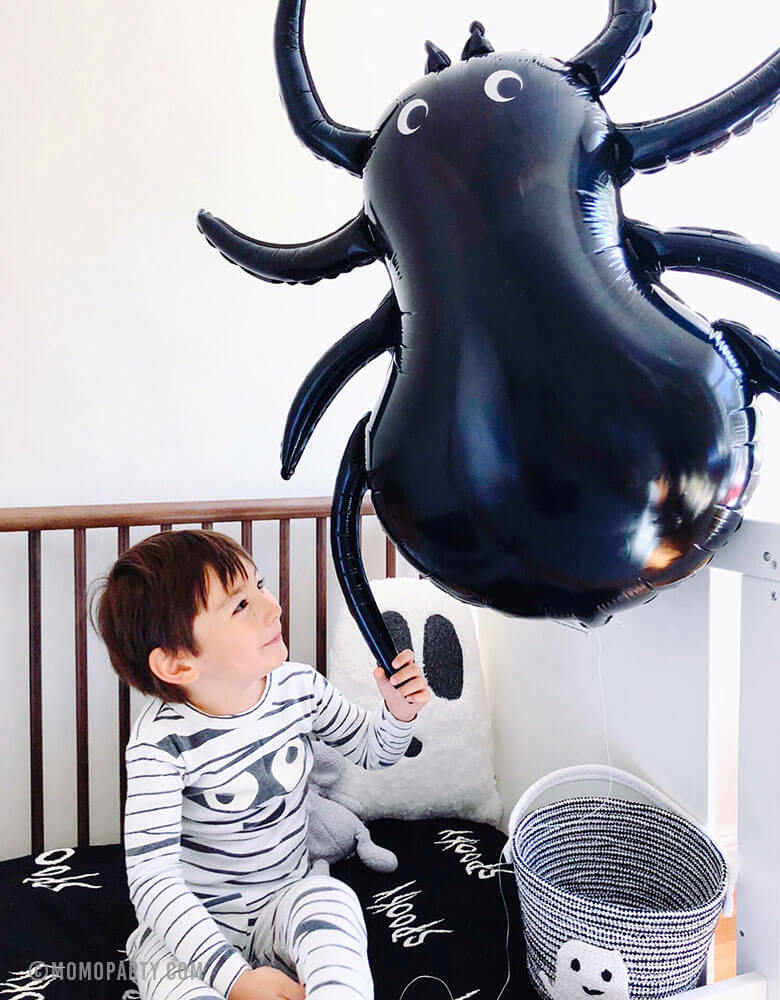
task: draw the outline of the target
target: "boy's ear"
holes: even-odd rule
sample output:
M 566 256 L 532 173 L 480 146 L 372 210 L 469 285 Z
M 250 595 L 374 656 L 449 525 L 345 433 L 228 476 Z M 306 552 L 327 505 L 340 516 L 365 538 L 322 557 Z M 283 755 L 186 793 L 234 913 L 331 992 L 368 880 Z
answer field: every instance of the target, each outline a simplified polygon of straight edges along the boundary
M 197 679 L 199 673 L 190 660 L 181 656 L 164 651 L 161 647 L 156 647 L 149 653 L 148 664 L 151 671 L 161 680 L 167 683 L 178 684 L 187 684 Z

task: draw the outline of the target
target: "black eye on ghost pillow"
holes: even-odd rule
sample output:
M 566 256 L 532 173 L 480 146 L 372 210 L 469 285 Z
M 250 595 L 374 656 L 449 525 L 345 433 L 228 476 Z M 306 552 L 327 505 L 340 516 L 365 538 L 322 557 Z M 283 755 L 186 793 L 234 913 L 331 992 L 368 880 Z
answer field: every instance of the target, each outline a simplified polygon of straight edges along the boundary
M 427 619 L 424 630 L 423 663 L 425 676 L 431 689 L 437 697 L 448 700 L 457 700 L 462 696 L 464 679 L 463 666 L 463 651 L 456 631 L 452 623 L 442 615 L 434 614 Z
M 399 612 L 390 610 L 383 613 L 382 616 L 395 646 L 398 651 L 412 647 L 411 633 L 404 617 Z M 404 755 L 411 758 L 418 756 L 422 749 L 422 743 L 417 737 L 413 737 Z
M 428 617 L 425 624 L 423 642 L 423 671 L 431 690 L 437 697 L 447 700 L 456 700 L 462 696 L 464 679 L 463 670 L 463 651 L 455 628 L 451 622 L 442 615 L 435 614 Z M 393 610 L 385 611 L 382 616 L 397 651 L 413 647 L 409 626 L 402 614 Z
M 390 610 L 383 613 L 382 617 L 387 627 L 397 651 L 401 651 L 408 648 L 412 648 L 411 634 L 407 623 L 403 615 L 394 610 Z

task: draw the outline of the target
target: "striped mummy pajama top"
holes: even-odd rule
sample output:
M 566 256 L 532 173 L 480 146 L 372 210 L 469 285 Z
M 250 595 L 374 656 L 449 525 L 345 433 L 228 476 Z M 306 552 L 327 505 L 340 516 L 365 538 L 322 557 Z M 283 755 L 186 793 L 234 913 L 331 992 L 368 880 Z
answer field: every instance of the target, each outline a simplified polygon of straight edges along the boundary
M 315 735 L 364 768 L 388 767 L 404 756 L 415 724 L 397 721 L 382 702 L 381 711 L 371 713 L 347 701 L 327 679 L 308 665 L 286 662 L 268 674 L 264 693 L 253 708 L 232 716 L 213 716 L 187 704 L 164 702 L 149 695 L 132 728 L 126 751 L 125 853 L 129 891 L 140 927 L 151 928 L 179 962 L 200 967 L 199 976 L 223 997 L 248 965 L 241 952 L 262 908 L 279 889 L 305 876 L 308 870 L 306 790 L 313 759 L 311 737 Z

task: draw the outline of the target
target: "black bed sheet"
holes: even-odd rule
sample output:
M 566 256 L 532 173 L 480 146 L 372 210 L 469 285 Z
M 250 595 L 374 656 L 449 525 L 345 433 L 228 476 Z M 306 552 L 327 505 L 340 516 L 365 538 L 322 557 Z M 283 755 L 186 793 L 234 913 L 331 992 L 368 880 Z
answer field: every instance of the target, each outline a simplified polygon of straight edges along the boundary
M 368 824 L 375 842 L 396 852 L 399 868 L 391 874 L 372 873 L 353 857 L 333 866 L 330 873 L 353 886 L 365 913 L 376 1000 L 418 1000 L 492 1000 L 537 1000 L 527 975 L 518 900 L 513 875 L 497 871 L 505 835 L 490 826 L 457 820 L 378 820 Z M 59 849 L 0 863 L 0 995 L 18 995 L 43 1000 L 133 1000 L 138 996 L 123 946 L 136 921 L 128 896 L 121 845 Z M 507 958 L 507 920 L 501 889 L 509 915 L 509 942 Z

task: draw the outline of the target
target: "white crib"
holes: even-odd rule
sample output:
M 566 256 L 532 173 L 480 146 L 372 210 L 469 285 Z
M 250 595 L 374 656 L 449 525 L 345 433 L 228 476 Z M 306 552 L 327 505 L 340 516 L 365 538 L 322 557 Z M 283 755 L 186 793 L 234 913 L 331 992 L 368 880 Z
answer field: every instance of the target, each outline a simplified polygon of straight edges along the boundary
M 659 670 L 663 676 L 666 633 L 675 632 L 674 643 L 686 640 L 687 665 L 705 675 L 713 652 L 705 642 L 715 615 L 740 616 L 739 601 L 726 605 L 713 599 L 712 577 L 724 570 L 741 578 L 728 581 L 733 585 L 741 582 L 741 618 L 738 639 L 739 688 L 737 977 L 699 988 L 686 996 L 726 996 L 747 1000 L 779 1000 L 780 988 L 780 782 L 776 779 L 780 756 L 780 665 L 775 645 L 780 619 L 780 524 L 745 520 L 735 536 L 715 555 L 709 567 L 644 607 L 616 617 L 602 631 L 606 648 L 611 630 L 619 629 L 616 655 L 621 657 L 626 686 L 637 685 L 646 671 Z M 563 662 L 577 647 L 577 641 L 551 623 L 513 622 L 481 631 L 481 643 L 492 695 L 497 775 L 505 809 L 518 797 L 520 790 L 541 773 L 582 761 L 559 756 L 554 735 L 544 739 L 550 719 L 536 720 L 550 706 L 548 689 L 523 710 L 521 691 L 535 668 L 543 666 L 547 675 L 572 678 Z M 610 739 L 613 751 L 624 755 L 618 766 L 646 772 L 644 776 L 661 785 L 669 760 L 631 759 L 629 729 L 641 725 L 641 698 L 623 722 L 623 740 Z M 520 682 L 510 652 L 516 644 L 531 661 Z M 523 733 L 534 728 L 538 756 L 528 771 L 529 739 Z M 679 794 L 676 799 L 700 816 L 702 803 L 683 802 Z M 593 672 L 583 678 L 580 692 L 594 687 Z M 717 733 L 712 733 L 706 752 L 717 744 Z M 593 632 L 582 649 L 593 651 Z M 558 739 L 568 739 L 564 724 Z
M 780 842 L 777 831 L 780 818 L 780 785 L 775 777 L 780 756 L 780 681 L 775 644 L 778 631 L 780 528 L 778 524 L 746 520 L 734 538 L 716 555 L 712 565 L 741 574 L 742 595 L 740 636 L 739 777 L 739 898 L 737 948 L 737 978 L 695 992 L 745 998 L 775 1000 L 780 994 Z

